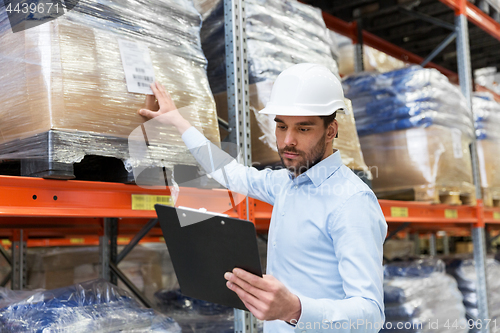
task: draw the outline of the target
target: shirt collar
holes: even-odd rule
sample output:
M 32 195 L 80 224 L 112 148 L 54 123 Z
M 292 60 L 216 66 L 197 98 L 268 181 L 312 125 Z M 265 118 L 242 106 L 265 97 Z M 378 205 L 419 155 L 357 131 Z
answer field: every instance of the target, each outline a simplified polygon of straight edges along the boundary
M 339 167 L 343 164 L 339 150 L 336 150 L 333 154 L 324 159 L 306 171 L 303 175 L 308 177 L 313 183 L 317 187 L 321 185 L 326 179 L 330 177 L 333 173 L 337 171 Z M 292 179 L 291 172 L 290 174 Z

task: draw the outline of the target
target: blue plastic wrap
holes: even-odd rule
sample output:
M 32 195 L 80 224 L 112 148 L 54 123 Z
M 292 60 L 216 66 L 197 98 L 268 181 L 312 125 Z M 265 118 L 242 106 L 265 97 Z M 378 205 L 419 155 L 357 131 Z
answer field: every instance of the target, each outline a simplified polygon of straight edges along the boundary
M 68 332 L 77 333 L 92 332 L 96 333 L 116 331 L 125 332 L 181 333 L 181 329 L 173 319 L 157 313 L 153 310 L 144 308 L 126 292 L 103 280 L 93 280 L 87 282 L 63 288 L 46 291 L 20 292 L 9 291 L 4 289 L 0 290 L 0 320 L 1 332 L 31 332 L 35 333 L 50 332 Z
M 382 74 L 374 74 L 364 73 L 347 77 L 343 83 L 346 96 L 352 100 L 358 133 L 361 136 L 372 134 L 419 127 L 428 127 L 432 125 L 440 125 L 457 129 L 473 138 L 473 128 L 471 122 L 471 115 L 465 100 L 458 87 L 452 85 L 444 75 L 433 69 L 425 69 L 419 66 L 412 66 Z
M 468 318 L 474 320 L 478 318 L 478 310 L 477 287 L 476 283 L 477 279 L 474 260 L 465 258 L 451 258 L 446 260 L 446 272 L 456 279 L 459 290 L 462 292 L 463 300 Z M 488 299 L 489 317 L 492 321 L 490 327 L 490 333 L 500 332 L 500 278 L 500 263 L 492 258 L 486 258 L 486 265 L 487 291 Z M 480 331 L 475 328 L 470 333 Z M 496 319 L 496 325 L 493 324 Z
M 463 333 L 467 332 L 466 324 L 465 309 L 462 303 L 462 297 L 453 278 L 445 274 L 445 263 L 438 259 L 429 258 L 412 261 L 396 262 L 384 266 L 384 297 L 386 322 L 381 332 L 419 333 L 432 332 L 446 332 Z M 462 329 L 451 326 L 455 320 Z M 450 327 L 445 327 L 447 320 Z
M 476 136 L 478 140 L 491 139 L 500 141 L 500 104 L 496 102 L 491 94 L 487 93 L 481 93 L 475 92 L 473 98 L 473 107 L 475 122 Z
M 384 274 L 385 278 L 404 277 L 427 277 L 434 273 L 444 273 L 446 267 L 443 261 L 438 259 L 420 259 L 422 260 L 408 261 L 398 262 L 390 264 L 384 265 Z

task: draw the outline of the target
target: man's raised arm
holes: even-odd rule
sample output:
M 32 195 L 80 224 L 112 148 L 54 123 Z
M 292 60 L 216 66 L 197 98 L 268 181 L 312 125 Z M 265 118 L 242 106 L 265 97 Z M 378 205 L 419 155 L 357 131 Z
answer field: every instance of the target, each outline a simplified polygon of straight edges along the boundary
M 228 154 L 213 144 L 201 133 L 186 120 L 177 109 L 170 95 L 160 83 L 156 82 L 151 85 L 154 95 L 148 95 L 146 101 L 146 108 L 139 110 L 139 114 L 148 118 L 156 120 L 163 124 L 176 127 L 187 147 L 201 166 L 218 182 L 232 191 L 245 195 L 273 204 L 275 196 L 273 192 L 273 172 L 269 169 L 259 171 L 252 167 L 247 167 L 240 164 Z

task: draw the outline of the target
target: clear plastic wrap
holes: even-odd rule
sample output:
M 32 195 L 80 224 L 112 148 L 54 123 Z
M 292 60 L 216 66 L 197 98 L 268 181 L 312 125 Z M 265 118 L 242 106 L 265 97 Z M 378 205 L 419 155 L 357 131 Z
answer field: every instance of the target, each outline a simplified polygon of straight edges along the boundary
M 72 248 L 29 249 L 27 260 L 27 268 L 28 272 L 27 287 L 31 289 L 52 289 L 99 278 L 99 254 L 98 247 L 70 247 Z M 158 243 L 156 248 L 138 245 L 120 262 L 119 267 L 123 272 L 146 297 L 152 301 L 154 300 L 154 293 L 158 290 L 164 288 L 178 288 L 177 280 L 173 271 L 173 267 L 168 255 L 168 251 L 164 243 Z M 119 280 L 119 286 L 124 287 Z
M 496 102 L 491 94 L 485 93 L 475 93 L 473 99 L 473 108 L 475 119 L 475 126 L 477 141 L 477 148 L 482 188 L 483 188 L 485 205 L 489 206 L 493 206 L 493 200 L 500 200 L 500 171 L 498 167 L 500 163 L 500 104 Z
M 124 40 L 141 43 L 147 46 L 154 70 L 156 80 L 162 82 L 180 108 L 190 104 L 198 113 L 190 120 L 202 128 L 206 136 L 215 143 L 220 142 L 215 106 L 206 75 L 206 60 L 201 49 L 200 36 L 201 18 L 188 0 L 172 0 L 136 1 L 80 0 L 75 8 L 64 15 L 50 22 L 15 34 L 11 32 L 4 7 L 0 9 L 0 106 L 0 159 L 43 158 L 48 154 L 43 134 L 48 131 L 58 132 L 60 138 L 54 151 L 53 162 L 78 163 L 85 155 L 92 154 L 128 159 L 127 138 L 131 131 L 142 124 L 146 119 L 137 114 L 137 110 L 145 106 L 145 94 L 128 93 L 118 42 Z M 155 165 L 162 158 L 172 163 L 194 164 L 194 160 L 187 154 L 180 136 L 173 130 L 162 134 L 162 143 L 149 143 L 158 146 L 152 159 L 143 163 Z
M 319 9 L 291 0 L 250 0 L 245 2 L 247 45 L 247 55 L 249 70 L 249 84 L 270 80 L 274 81 L 281 72 L 294 64 L 308 62 L 322 64 L 329 68 L 333 73 L 338 74 L 337 64 L 332 55 L 331 47 L 332 41 Z M 204 21 L 201 33 L 203 49 L 208 60 L 208 74 L 212 91 L 216 94 L 226 90 L 224 24 L 223 1 L 214 2 L 200 0 L 198 7 L 205 7 L 209 3 L 214 6 Z
M 370 72 L 376 71 L 382 73 L 405 67 L 408 65 L 404 62 L 368 46 L 364 45 L 363 49 L 364 67 L 365 71 Z M 354 58 L 355 60 L 354 52 L 355 46 L 350 38 L 333 32 L 337 41 L 337 45 L 336 49 L 338 54 L 338 60 L 339 73 L 344 76 L 349 75 L 355 72 L 354 65 Z
M 258 112 L 264 108 L 270 98 L 273 81 L 263 81 L 249 86 L 252 136 L 252 157 L 254 166 L 259 167 L 280 163 L 280 159 L 277 151 L 275 131 L 276 125 L 273 115 L 259 114 Z M 339 133 L 338 138 L 334 139 L 333 147 L 340 150 L 343 163 L 350 168 L 356 170 L 362 170 L 368 173 L 368 169 L 364 161 L 356 131 L 356 127 L 352 110 L 343 114 L 339 113 L 336 117 L 339 125 Z M 227 119 L 227 96 L 225 92 L 214 96 L 216 101 L 217 111 L 221 118 Z M 226 130 L 221 129 L 221 138 L 228 134 Z M 346 106 L 351 107 L 350 101 L 346 99 Z
M 463 302 L 465 306 L 468 320 L 476 320 L 479 314 L 478 311 L 477 286 L 476 282 L 477 278 L 475 267 L 475 263 L 473 259 L 464 257 L 458 258 L 450 258 L 446 259 L 446 267 L 447 273 L 454 277 L 458 285 L 458 289 L 463 293 Z M 490 330 L 493 333 L 500 332 L 500 327 L 498 323 L 500 322 L 500 278 L 500 263 L 492 258 L 486 258 L 486 271 L 489 318 L 491 319 Z M 475 327 L 469 332 L 471 333 L 480 331 Z
M 384 296 L 386 323 L 381 332 L 392 332 L 396 330 L 400 332 L 457 332 L 464 333 L 468 331 L 465 314 L 465 309 L 462 303 L 462 296 L 457 287 L 456 281 L 451 277 L 445 274 L 445 266 L 442 260 L 430 258 L 407 262 L 400 262 L 389 264 L 384 267 Z M 452 327 L 454 321 L 456 326 Z
M 500 73 L 498 73 L 496 67 L 487 67 L 483 68 L 477 69 L 474 72 L 475 83 L 488 88 L 498 94 L 500 94 Z
M 134 333 L 144 332 L 171 333 L 181 333 L 180 327 L 172 318 L 159 314 L 152 310 L 144 308 L 126 292 L 103 280 L 93 280 L 87 282 L 63 288 L 48 291 L 18 292 L 8 291 L 4 289 L 0 290 L 0 320 L 1 332 L 67 332 L 78 333 L 91 332 L 100 333 L 116 331 Z
M 415 191 L 416 199 L 423 201 L 439 201 L 439 196 L 444 194 L 463 193 L 473 194 L 475 190 L 472 178 L 472 169 L 469 149 L 470 139 L 468 135 L 464 135 L 458 130 L 436 125 L 425 128 L 415 128 L 368 135 L 360 138 L 364 158 L 373 176 L 372 185 L 375 192 L 382 195 L 411 189 Z
M 352 100 L 357 129 L 365 161 L 374 176 L 372 184 L 375 191 L 382 195 L 395 191 L 414 190 L 416 200 L 440 202 L 439 196 L 446 194 L 463 194 L 469 197 L 472 204 L 474 190 L 472 178 L 469 144 L 474 135 L 471 112 L 467 107 L 466 102 L 458 87 L 451 84 L 445 76 L 433 69 L 426 69 L 419 66 L 411 66 L 406 68 L 382 74 L 361 73 L 347 78 L 343 82 L 346 96 Z

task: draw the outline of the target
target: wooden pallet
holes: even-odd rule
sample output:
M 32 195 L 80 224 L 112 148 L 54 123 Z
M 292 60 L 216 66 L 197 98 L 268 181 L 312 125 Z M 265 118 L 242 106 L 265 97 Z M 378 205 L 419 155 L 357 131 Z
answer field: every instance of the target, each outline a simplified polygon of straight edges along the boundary
M 379 199 L 381 199 L 411 201 L 428 202 L 437 204 L 460 205 L 476 205 L 476 200 L 475 191 L 472 189 L 468 190 L 448 189 L 447 188 L 433 189 L 416 187 L 412 188 L 392 191 L 377 191 L 376 194 Z
M 483 198 L 484 206 L 487 207 L 500 207 L 500 189 L 498 188 L 493 189 L 489 188 L 483 188 Z
M 100 155 L 99 149 L 94 149 L 94 154 L 87 154 L 86 150 L 79 148 L 84 145 L 94 145 L 108 149 L 116 156 L 127 156 L 124 152 L 128 152 L 128 140 L 124 138 L 107 137 L 90 133 L 70 133 L 53 130 L 23 139 L 15 140 L 0 144 L 0 175 L 39 177 L 49 179 L 67 180 L 71 179 L 93 181 L 116 182 L 130 184 L 136 183 L 133 172 L 126 170 L 123 162 L 120 158 Z M 197 167 L 183 164 L 175 164 L 173 168 L 175 173 L 177 182 L 185 183 L 198 178 Z M 77 156 L 85 154 L 83 159 L 76 163 L 64 163 L 57 161 L 53 158 L 54 152 L 61 151 L 68 151 L 73 148 L 78 151 Z M 159 179 L 157 167 L 146 168 L 141 174 L 139 183 L 146 185 L 158 185 Z M 172 170 L 165 169 L 161 171 L 162 176 L 166 177 L 169 184 L 171 178 Z M 192 186 L 201 186 L 199 181 Z

